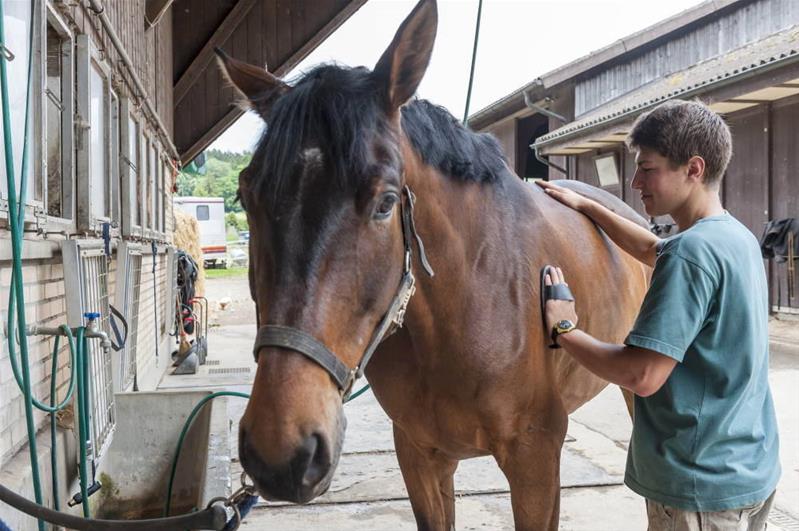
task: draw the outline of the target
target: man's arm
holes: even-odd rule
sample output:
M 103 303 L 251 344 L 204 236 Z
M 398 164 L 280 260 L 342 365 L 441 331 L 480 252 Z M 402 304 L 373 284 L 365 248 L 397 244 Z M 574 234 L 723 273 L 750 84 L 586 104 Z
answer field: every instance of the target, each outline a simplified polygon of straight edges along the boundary
M 600 377 L 629 390 L 642 397 L 650 396 L 659 390 L 669 377 L 677 362 L 676 360 L 652 350 L 636 347 L 604 343 L 578 329 L 562 335 L 557 338 L 558 343 L 575 359 L 593 373 Z
M 657 254 L 657 246 L 659 238 L 646 229 L 631 221 L 617 214 L 600 204 L 571 190 L 553 184 L 545 181 L 537 181 L 547 194 L 568 206 L 588 216 L 620 247 L 629 254 L 641 262 L 653 268 Z

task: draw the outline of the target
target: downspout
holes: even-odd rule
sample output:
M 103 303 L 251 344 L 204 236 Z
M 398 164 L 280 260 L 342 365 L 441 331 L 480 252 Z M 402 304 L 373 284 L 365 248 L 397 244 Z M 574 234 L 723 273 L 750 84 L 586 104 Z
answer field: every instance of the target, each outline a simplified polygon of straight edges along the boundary
M 564 124 L 568 123 L 568 119 L 561 115 L 532 102 L 527 91 L 526 90 L 522 92 L 524 100 L 525 106 L 534 110 L 538 113 L 542 114 L 560 121 Z M 535 158 L 540 162 L 548 167 L 556 170 L 562 173 L 568 178 L 569 174 L 567 169 L 553 163 L 540 154 L 538 146 L 535 143 L 528 146 L 533 150 Z
M 150 103 L 148 95 L 134 68 L 132 63 L 116 33 L 110 21 L 104 11 L 104 7 L 100 4 L 98 0 L 88 0 L 90 5 L 90 9 L 100 20 L 107 34 L 111 40 L 125 65 L 142 100 L 147 109 L 154 119 L 159 130 L 171 154 L 175 160 L 180 160 L 177 150 L 173 143 L 171 138 L 159 116 Z

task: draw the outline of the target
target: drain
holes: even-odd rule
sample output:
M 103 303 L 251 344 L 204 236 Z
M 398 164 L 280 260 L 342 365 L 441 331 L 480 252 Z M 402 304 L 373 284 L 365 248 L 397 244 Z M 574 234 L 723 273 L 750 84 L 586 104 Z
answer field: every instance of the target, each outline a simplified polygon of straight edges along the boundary
M 771 511 L 769 512 L 768 519 L 769 522 L 779 527 L 785 531 L 799 531 L 799 520 L 782 510 L 776 507 L 772 507 Z
M 208 374 L 235 374 L 250 373 L 250 367 L 234 367 L 232 368 L 219 368 L 209 369 Z

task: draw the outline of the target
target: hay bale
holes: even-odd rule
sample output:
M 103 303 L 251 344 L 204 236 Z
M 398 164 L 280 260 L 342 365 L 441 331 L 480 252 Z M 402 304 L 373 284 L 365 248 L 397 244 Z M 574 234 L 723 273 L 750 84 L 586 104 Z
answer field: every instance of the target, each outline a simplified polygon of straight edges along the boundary
M 175 219 L 174 242 L 177 248 L 187 252 L 194 260 L 198 267 L 198 274 L 195 286 L 195 296 L 205 296 L 205 275 L 203 259 L 203 255 L 200 243 L 199 223 L 193 216 L 176 209 L 175 212 Z

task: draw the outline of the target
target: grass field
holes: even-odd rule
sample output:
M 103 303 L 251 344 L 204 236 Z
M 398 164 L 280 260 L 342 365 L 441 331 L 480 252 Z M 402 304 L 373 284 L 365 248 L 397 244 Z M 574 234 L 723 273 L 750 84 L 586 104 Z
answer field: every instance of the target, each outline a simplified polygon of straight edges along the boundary
M 224 278 L 233 278 L 247 275 L 248 268 L 244 267 L 232 267 L 234 268 L 222 269 L 221 268 L 215 269 L 206 269 L 205 274 L 207 279 Z

